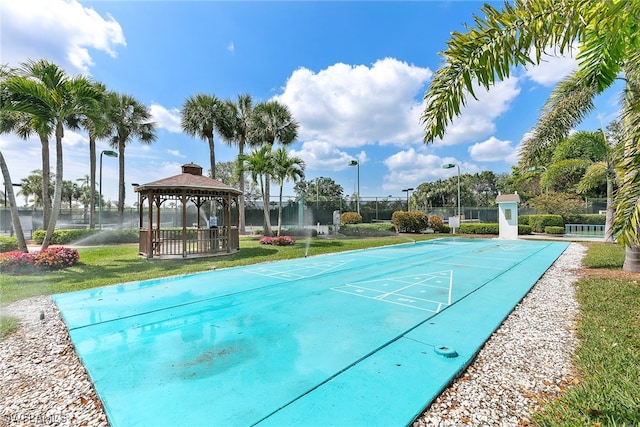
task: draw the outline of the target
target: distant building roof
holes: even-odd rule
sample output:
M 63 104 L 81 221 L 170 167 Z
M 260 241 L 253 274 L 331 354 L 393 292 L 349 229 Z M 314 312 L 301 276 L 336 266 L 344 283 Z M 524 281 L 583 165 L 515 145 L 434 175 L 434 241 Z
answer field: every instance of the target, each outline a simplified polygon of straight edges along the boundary
M 514 202 L 518 203 L 520 202 L 520 198 L 516 191 L 516 193 L 514 194 L 499 194 L 496 198 L 496 203 L 507 202 Z

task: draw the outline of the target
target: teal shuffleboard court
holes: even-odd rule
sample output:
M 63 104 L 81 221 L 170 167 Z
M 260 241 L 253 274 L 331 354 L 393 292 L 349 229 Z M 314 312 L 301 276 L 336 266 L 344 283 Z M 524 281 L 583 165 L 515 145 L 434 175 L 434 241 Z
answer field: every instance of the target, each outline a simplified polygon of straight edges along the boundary
M 144 426 L 283 425 L 391 426 L 408 425 L 472 360 L 483 344 L 568 245 L 560 242 L 444 238 L 435 240 L 227 269 L 191 275 L 128 283 L 54 296 L 75 347 L 94 384 L 112 426 Z

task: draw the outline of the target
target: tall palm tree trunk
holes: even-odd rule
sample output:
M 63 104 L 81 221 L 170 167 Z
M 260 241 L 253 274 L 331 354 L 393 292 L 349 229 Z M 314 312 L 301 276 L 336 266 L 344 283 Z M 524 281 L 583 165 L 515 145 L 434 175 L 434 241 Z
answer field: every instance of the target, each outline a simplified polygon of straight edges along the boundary
M 95 226 L 95 216 L 96 174 L 96 139 L 94 134 L 90 132 L 89 138 L 90 160 L 90 190 L 89 213 L 89 228 L 94 230 Z
M 271 235 L 270 209 L 270 175 L 266 172 L 264 179 L 265 183 L 263 192 L 264 200 L 264 222 L 263 227 L 266 234 Z
M 241 193 L 239 197 L 239 234 L 242 235 L 246 234 L 245 207 L 245 198 L 244 194 L 245 186 L 245 174 L 242 168 L 242 160 L 240 160 L 244 158 L 244 139 L 238 142 L 239 149 L 238 166 L 238 170 L 240 174 L 239 179 L 239 184 Z
M 50 218 L 51 210 L 51 201 L 49 192 L 50 182 L 50 175 L 51 171 L 50 160 L 49 141 L 47 136 L 41 135 L 40 139 L 42 150 L 41 149 L 42 165 L 42 196 L 43 218 L 43 230 L 47 227 Z
M 117 217 L 118 227 L 122 228 L 124 221 L 125 188 L 125 144 L 121 142 L 118 145 L 119 175 L 118 184 L 119 182 L 118 194 Z
M 283 184 L 281 184 L 279 188 L 279 196 L 278 217 L 278 228 L 277 235 L 279 236 L 281 235 L 282 223 L 282 200 L 283 188 Z
M 613 206 L 613 179 L 608 176 L 606 181 L 607 189 L 606 209 L 605 226 L 604 242 L 610 243 L 614 243 L 613 230 L 614 209 Z
M 6 195 L 9 201 L 12 223 L 16 236 L 18 244 L 18 249 L 20 252 L 27 253 L 28 251 L 24 234 L 20 221 L 12 183 L 8 168 L 5 161 L 4 157 L 0 151 L 0 167 L 5 185 L 5 189 Z
M 636 273 L 640 272 L 640 247 L 636 246 L 631 247 L 627 246 L 625 249 L 625 258 L 623 266 L 623 271 L 631 272 Z
M 56 181 L 54 195 L 54 199 L 50 217 L 46 230 L 46 233 L 40 250 L 45 250 L 50 244 L 57 222 L 58 215 L 61 208 L 62 198 L 63 165 L 63 148 L 62 146 L 63 130 L 62 120 L 58 120 L 56 123 Z

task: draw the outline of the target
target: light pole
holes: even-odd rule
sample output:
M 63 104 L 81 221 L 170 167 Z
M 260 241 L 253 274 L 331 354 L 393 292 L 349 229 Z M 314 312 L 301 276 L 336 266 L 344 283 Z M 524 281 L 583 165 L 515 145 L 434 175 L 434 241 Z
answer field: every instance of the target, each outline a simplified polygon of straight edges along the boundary
M 454 164 L 448 163 L 450 164 L 445 164 L 441 167 L 444 169 L 449 169 L 455 167 L 457 167 L 458 172 L 457 183 L 457 215 L 460 220 L 461 220 L 460 214 L 461 215 L 460 209 L 461 211 L 460 202 L 460 167 L 458 164 Z
M 356 160 L 351 160 L 349 164 L 349 166 L 356 166 L 357 168 L 357 191 L 356 195 L 357 209 L 357 213 L 360 214 L 360 184 L 359 175 L 360 177 L 359 170 L 359 162 Z
M 403 189 L 402 191 L 407 193 L 407 197 L 406 195 L 407 201 L 407 212 L 410 212 L 409 200 L 410 192 L 414 190 L 414 188 L 406 188 L 408 189 Z
M 101 213 L 102 215 L 102 161 L 103 155 L 107 155 L 109 157 L 118 157 L 118 153 L 114 151 L 110 150 L 102 150 L 100 154 L 99 171 L 99 213 L 98 217 L 99 221 L 99 230 L 102 230 Z

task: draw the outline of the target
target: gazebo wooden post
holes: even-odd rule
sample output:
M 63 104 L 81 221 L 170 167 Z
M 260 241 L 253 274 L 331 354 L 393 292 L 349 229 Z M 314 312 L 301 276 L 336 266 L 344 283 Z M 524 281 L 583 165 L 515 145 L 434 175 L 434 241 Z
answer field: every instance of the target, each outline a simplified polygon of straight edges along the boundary
M 149 206 L 148 216 L 147 245 L 147 259 L 151 259 L 153 256 L 153 250 L 154 252 L 153 243 L 153 204 L 154 200 L 153 191 L 149 191 L 147 199 Z
M 231 244 L 230 246 L 231 238 L 231 195 L 227 193 L 227 199 L 225 204 L 226 210 L 226 230 L 227 240 L 226 238 L 227 253 L 231 253 Z
M 180 199 L 181 199 L 182 203 L 182 255 L 184 259 L 187 255 L 187 228 L 186 230 L 187 222 L 187 207 L 188 197 L 183 189 Z

